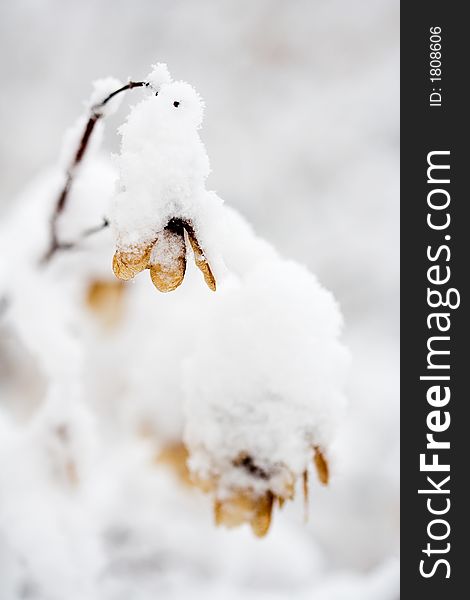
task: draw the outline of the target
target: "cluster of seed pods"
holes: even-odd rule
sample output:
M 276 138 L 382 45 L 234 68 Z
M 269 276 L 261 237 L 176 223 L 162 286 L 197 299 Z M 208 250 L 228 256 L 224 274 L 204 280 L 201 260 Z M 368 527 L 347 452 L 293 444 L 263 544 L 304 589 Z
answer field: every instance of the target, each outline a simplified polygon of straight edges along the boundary
M 195 263 L 203 275 L 207 285 L 212 291 L 216 291 L 216 282 L 210 266 L 201 247 L 191 224 L 184 220 L 177 218 L 172 218 L 150 243 L 116 251 L 113 258 L 113 271 L 120 280 L 129 280 L 145 269 L 149 269 L 152 282 L 160 292 L 169 292 L 175 290 L 183 281 L 186 269 L 186 238 L 188 240 L 193 252 Z

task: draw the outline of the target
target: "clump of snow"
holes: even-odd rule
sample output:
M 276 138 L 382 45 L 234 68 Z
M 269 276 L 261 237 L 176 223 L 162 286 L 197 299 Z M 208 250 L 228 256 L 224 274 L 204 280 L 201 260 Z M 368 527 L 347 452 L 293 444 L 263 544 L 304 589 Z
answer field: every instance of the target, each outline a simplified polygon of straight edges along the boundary
M 103 224 L 109 211 L 109 207 L 113 190 L 116 183 L 116 173 L 109 159 L 100 155 L 98 146 L 94 145 L 84 164 L 80 165 L 80 175 L 76 177 L 68 195 L 67 208 L 59 217 L 57 221 L 57 228 L 59 241 L 66 244 L 71 243 L 78 245 L 100 242 L 96 240 L 82 240 L 85 233 Z M 101 135 L 101 127 L 97 134 Z
M 348 356 L 339 338 L 341 319 L 335 300 L 305 268 L 274 255 L 270 260 L 259 260 L 256 253 L 257 239 L 252 233 L 251 245 L 244 239 L 246 250 L 251 251 L 250 267 L 231 285 L 221 289 L 209 312 L 202 313 L 198 318 L 199 337 L 204 340 L 197 352 L 185 362 L 185 437 L 191 456 L 190 464 L 201 479 L 219 477 L 219 493 L 231 488 L 253 488 L 260 492 L 268 490 L 281 495 L 288 472 L 297 477 L 310 466 L 315 445 L 328 449 L 344 410 L 343 382 Z M 239 466 L 236 460 L 239 455 L 248 455 L 255 466 L 264 473 L 262 479 Z M 227 223 L 227 230 L 237 231 Z
M 152 69 L 150 73 L 145 77 L 145 81 L 149 83 L 155 92 L 160 92 L 162 85 L 167 84 L 171 82 L 171 77 L 166 64 L 164 63 L 157 63 L 156 65 L 152 65 Z
M 184 248 L 181 236 L 167 229 L 165 229 L 158 234 L 156 242 L 152 249 L 150 257 L 150 264 L 158 264 L 166 270 L 169 271 L 173 271 L 177 266 L 177 262 L 182 253 L 184 254 Z
M 118 94 L 113 97 L 103 105 L 102 103 L 113 93 L 121 88 L 123 84 L 120 80 L 112 77 L 99 79 L 93 82 L 93 90 L 89 100 L 87 103 L 87 107 L 98 115 L 105 116 L 109 116 L 113 114 L 118 110 L 123 98 L 122 94 Z
M 205 182 L 210 170 L 208 157 L 198 133 L 203 118 L 203 102 L 193 87 L 183 82 L 162 83 L 158 96 L 149 95 L 132 109 L 125 124 L 119 130 L 122 138 L 120 155 L 118 159 L 119 187 L 110 216 L 118 248 L 125 250 L 133 246 L 147 244 L 155 240 L 157 235 L 166 225 L 171 218 L 180 218 L 191 222 L 197 230 L 201 220 L 201 207 L 210 202 L 205 191 Z

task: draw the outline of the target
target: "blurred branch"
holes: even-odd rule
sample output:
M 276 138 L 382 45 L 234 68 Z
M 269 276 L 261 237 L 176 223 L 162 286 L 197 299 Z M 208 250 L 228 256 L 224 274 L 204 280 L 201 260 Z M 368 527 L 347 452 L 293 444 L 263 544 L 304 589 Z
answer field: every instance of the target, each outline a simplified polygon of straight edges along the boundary
M 130 81 L 125 85 L 109 94 L 105 99 L 91 107 L 90 114 L 71 165 L 67 170 L 65 183 L 57 199 L 50 223 L 50 241 L 48 249 L 41 261 L 44 264 L 50 261 L 54 254 L 58 251 L 73 248 L 76 243 L 61 243 L 58 238 L 57 223 L 66 206 L 70 190 L 72 186 L 77 169 L 81 162 L 88 148 L 90 139 L 96 124 L 104 115 L 103 109 L 110 100 L 119 94 L 128 90 L 140 87 L 146 87 L 150 83 L 143 81 L 136 82 Z M 83 233 L 83 237 L 85 238 L 105 228 L 109 225 L 108 221 L 105 219 L 102 225 L 91 228 Z

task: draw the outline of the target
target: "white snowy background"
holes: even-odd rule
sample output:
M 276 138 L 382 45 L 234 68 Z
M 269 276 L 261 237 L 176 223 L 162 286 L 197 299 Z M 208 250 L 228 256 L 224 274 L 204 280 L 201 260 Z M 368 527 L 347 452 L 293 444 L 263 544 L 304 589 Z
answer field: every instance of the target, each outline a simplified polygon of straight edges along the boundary
M 349 600 L 398 600 L 398 258 L 398 3 L 393 0 L 214 1 L 21 1 L 0 4 L 0 120 L 0 217 L 32 178 L 57 160 L 63 134 L 81 111 L 92 80 L 104 76 L 141 78 L 155 61 L 167 61 L 174 76 L 192 82 L 207 102 L 202 136 L 211 160 L 210 187 L 236 208 L 285 256 L 307 265 L 339 300 L 345 319 L 344 337 L 353 359 L 347 390 L 350 408 L 337 441 L 335 474 L 328 489 L 312 485 L 308 525 L 304 523 L 301 499 L 277 512 L 267 538 L 255 539 L 247 528 L 230 531 L 214 528 L 207 497 L 188 495 L 168 472 L 150 478 L 131 446 L 122 445 L 119 476 L 90 485 L 75 512 L 52 491 L 46 497 L 22 463 L 31 462 L 21 440 L 7 445 L 10 455 L 0 457 L 0 599 L 83 600 L 223 598 Z M 0 410 L 14 414 L 7 396 L 14 360 L 10 331 L 0 325 Z M 107 125 L 105 145 L 114 152 L 119 141 L 113 132 L 125 114 L 125 107 Z M 17 552 L 22 552 L 24 570 L 37 575 L 19 585 Z M 11 497 L 24 508 L 22 521 L 11 523 Z M 0 442 L 12 434 L 0 419 Z M 116 481 L 124 481 L 125 489 L 108 489 Z M 109 457 L 109 470 L 116 469 L 116 457 Z M 113 515 L 109 514 L 109 498 L 114 492 Z M 11 548 L 12 526 L 17 548 Z

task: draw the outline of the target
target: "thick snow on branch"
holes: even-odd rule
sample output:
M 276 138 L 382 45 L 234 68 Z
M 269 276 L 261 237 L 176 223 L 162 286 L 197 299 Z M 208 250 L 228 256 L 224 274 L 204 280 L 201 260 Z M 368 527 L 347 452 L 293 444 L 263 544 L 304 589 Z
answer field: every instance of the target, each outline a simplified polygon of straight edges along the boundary
M 257 236 L 245 219 L 205 187 L 210 164 L 199 134 L 204 105 L 195 90 L 186 83 L 170 81 L 166 68 L 159 65 L 148 78 L 147 96 L 133 108 L 121 129 L 122 149 L 116 165 L 100 153 L 98 135 L 77 174 L 57 224 L 57 239 L 73 243 L 68 251 L 57 252 L 46 265 L 39 261 L 48 246 L 51 214 L 64 178 L 57 168 L 31 185 L 0 233 L 0 295 L 8 300 L 3 323 L 19 348 L 9 387 L 10 402 L 0 408 L 0 427 L 16 432 L 0 439 L 0 456 L 17 452 L 19 479 L 0 503 L 0 522 L 18 522 L 29 501 L 16 505 L 14 499 L 25 491 L 30 472 L 37 492 L 43 497 L 37 519 L 46 519 L 54 535 L 52 555 L 61 557 L 66 581 L 54 598 L 66 597 L 67 586 L 80 579 L 72 566 L 76 543 L 84 554 L 91 543 L 93 558 L 79 588 L 82 597 L 90 597 L 86 588 L 111 558 L 100 530 L 117 526 L 123 515 L 117 507 L 123 489 L 142 490 L 138 504 L 147 500 L 152 522 L 155 502 L 174 519 L 172 484 L 156 483 L 156 459 L 175 465 L 185 480 L 211 494 L 217 522 L 231 527 L 248 522 L 257 536 L 268 533 L 274 503 L 292 499 L 302 482 L 306 493 L 309 471 L 317 471 L 321 482 L 327 483 L 331 444 L 344 410 L 343 381 L 349 357 L 340 340 L 342 321 L 336 300 L 304 266 L 282 258 L 270 244 Z M 25 578 L 47 587 L 52 566 L 41 562 L 37 546 L 29 547 L 28 533 L 17 533 L 8 525 L 5 535 L 19 574 L 24 554 L 30 561 Z M 87 544 L 74 524 L 84 522 L 83 505 L 94 515 Z M 83 239 L 81 232 L 107 216 L 113 228 Z M 159 295 L 145 277 L 126 284 L 116 279 L 128 280 L 147 267 L 157 289 L 173 293 Z M 45 531 L 32 514 L 26 523 L 36 544 Z M 24 394 L 22 370 L 38 382 Z M 70 539 L 61 537 L 57 519 L 70 524 Z M 185 509 L 200 498 L 187 495 L 178 501 Z M 108 81 L 91 103 L 115 85 Z M 47 509 L 48 500 L 58 506 L 57 516 Z M 209 510 L 194 508 L 196 521 Z M 185 264 L 190 256 L 198 268 Z M 81 140 L 77 129 L 70 138 Z M 134 509 L 124 519 L 135 519 Z
M 200 313 L 197 324 L 200 347 L 185 363 L 185 439 L 191 454 L 190 465 L 197 478 L 215 488 L 217 498 L 222 499 L 245 492 L 255 497 L 271 494 L 281 499 L 292 498 L 294 492 L 293 483 L 308 469 L 317 447 L 326 453 L 344 410 L 343 377 L 348 360 L 346 351 L 339 340 L 341 320 L 337 305 L 333 298 L 304 267 L 283 259 L 269 246 L 257 237 L 243 219 L 231 209 L 222 207 L 212 240 L 221 250 L 229 275 L 209 310 Z
M 191 221 L 198 227 L 200 220 L 199 204 L 205 201 L 205 180 L 209 172 L 209 161 L 197 130 L 202 120 L 202 104 L 194 89 L 186 83 L 177 82 L 163 85 L 157 96 L 149 96 L 133 108 L 126 122 L 120 129 L 122 137 L 121 153 L 119 158 L 120 188 L 113 206 L 112 224 L 116 234 L 118 247 L 125 249 L 134 246 L 144 245 L 155 240 L 157 235 L 174 216 Z
M 149 83 L 153 90 L 158 93 L 163 85 L 171 82 L 171 76 L 167 67 L 166 63 L 157 63 L 156 65 L 152 65 L 152 69 L 145 79 L 145 81 Z
M 217 209 L 219 202 L 217 198 L 206 191 L 205 182 L 210 170 L 208 157 L 198 132 L 202 122 L 204 105 L 194 88 L 187 83 L 168 80 L 168 71 L 159 64 L 149 77 L 160 88 L 157 94 L 146 98 L 132 109 L 126 123 L 119 129 L 122 137 L 121 151 L 118 164 L 120 176 L 119 189 L 112 208 L 111 221 L 116 240 L 117 250 L 114 261 L 114 272 L 120 279 L 128 279 L 149 267 L 153 283 L 161 291 L 171 291 L 180 285 L 184 277 L 185 230 L 193 249 L 195 261 L 209 287 L 215 291 L 216 280 L 206 256 L 217 252 L 208 245 L 204 234 L 209 212 Z M 166 246 L 162 254 L 156 247 Z
M 119 190 L 114 202 L 111 217 L 117 248 L 113 266 L 116 275 L 125 281 L 148 267 L 154 285 L 161 291 L 172 291 L 182 283 L 186 269 L 185 235 L 196 239 L 198 247 L 204 247 L 202 264 L 207 264 L 214 290 L 216 280 L 222 283 L 216 298 L 207 309 L 199 311 L 195 326 L 200 341 L 194 355 L 187 357 L 184 368 L 184 394 L 185 439 L 191 455 L 190 464 L 194 477 L 203 487 L 214 490 L 219 520 L 231 524 L 248 519 L 257 533 L 264 532 L 249 515 L 258 511 L 258 499 L 262 497 L 263 513 L 270 514 L 272 499 L 293 498 L 296 479 L 306 473 L 315 451 L 327 465 L 324 455 L 344 404 L 341 389 L 346 354 L 338 340 L 341 320 L 335 301 L 304 267 L 281 259 L 271 247 L 258 239 L 243 220 L 205 188 L 210 163 L 198 132 L 203 118 L 203 103 L 194 89 L 186 83 L 168 81 L 161 84 L 157 96 L 149 96 L 131 110 L 126 123 L 120 129 L 122 141 L 118 166 L 120 175 Z M 243 498 L 244 507 L 240 516 L 226 515 L 224 498 Z M 237 512 L 237 507 L 230 506 L 229 513 Z

